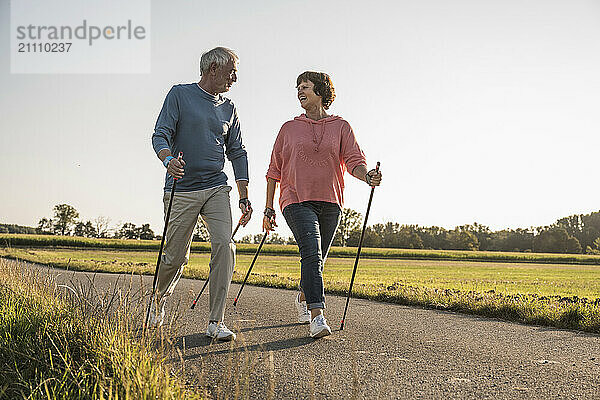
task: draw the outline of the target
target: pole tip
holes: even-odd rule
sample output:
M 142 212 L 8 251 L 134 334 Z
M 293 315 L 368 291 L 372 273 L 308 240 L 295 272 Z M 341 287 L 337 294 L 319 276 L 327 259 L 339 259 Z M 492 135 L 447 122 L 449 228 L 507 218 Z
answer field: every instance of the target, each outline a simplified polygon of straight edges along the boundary
M 191 307 L 191 309 L 194 309 L 196 304 L 196 301 L 194 301 Z
M 237 304 L 237 296 L 234 300 L 234 304 L 233 302 L 234 308 Z
M 344 320 L 341 321 L 340 330 L 342 330 L 344 329 Z

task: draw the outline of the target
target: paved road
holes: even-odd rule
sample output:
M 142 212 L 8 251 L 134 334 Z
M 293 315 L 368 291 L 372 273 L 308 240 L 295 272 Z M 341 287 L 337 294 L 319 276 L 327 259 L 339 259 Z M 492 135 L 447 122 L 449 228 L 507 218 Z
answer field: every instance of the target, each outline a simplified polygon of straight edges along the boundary
M 206 384 L 215 397 L 220 386 L 233 388 L 236 382 L 255 398 L 266 398 L 271 389 L 277 399 L 336 399 L 343 398 L 378 399 L 430 398 L 513 399 L 529 398 L 550 399 L 600 399 L 600 336 L 571 331 L 524 325 L 442 311 L 395 305 L 355 299 L 351 300 L 345 331 L 338 331 L 345 298 L 328 296 L 326 314 L 335 333 L 317 341 L 308 337 L 308 326 L 295 323 L 294 291 L 246 286 L 235 310 L 231 303 L 240 286 L 232 284 L 225 322 L 239 334 L 236 343 L 213 343 L 203 335 L 206 325 L 208 295 L 204 294 L 195 310 L 188 309 L 194 294 L 204 282 L 182 279 L 167 309 L 168 314 L 177 316 L 173 336 L 176 347 L 181 349 L 181 357 L 172 358 L 173 365 L 180 371 L 182 358 L 184 379 L 189 383 Z M 113 285 L 140 287 L 142 278 L 113 274 L 96 274 L 93 279 L 96 286 L 102 291 Z M 89 282 L 93 274 L 48 270 L 63 282 Z M 151 277 L 143 277 L 144 285 L 151 286 Z

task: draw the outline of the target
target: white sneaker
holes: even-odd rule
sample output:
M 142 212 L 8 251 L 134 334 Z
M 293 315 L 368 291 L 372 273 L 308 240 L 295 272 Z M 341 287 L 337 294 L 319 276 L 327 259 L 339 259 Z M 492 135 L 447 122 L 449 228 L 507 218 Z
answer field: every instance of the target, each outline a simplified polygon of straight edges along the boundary
M 232 331 L 227 328 L 223 322 L 213 322 L 209 324 L 206 332 L 206 336 L 210 337 L 216 340 L 220 340 L 227 341 L 236 339 L 236 335 Z
M 327 324 L 327 322 L 323 315 L 318 315 L 310 322 L 310 328 L 309 332 L 311 337 L 318 338 L 326 336 L 331 334 L 331 328 Z
M 298 322 L 301 323 L 310 323 L 311 319 L 311 315 L 309 310 L 308 310 L 306 301 L 299 302 L 300 295 L 300 292 L 295 298 L 295 303 L 298 313 Z
M 158 312 L 157 309 L 157 300 L 153 299 L 150 306 L 150 312 L 148 322 L 148 327 L 160 328 L 164 323 L 165 311 L 164 309 L 166 301 L 164 299 L 159 302 L 158 307 Z

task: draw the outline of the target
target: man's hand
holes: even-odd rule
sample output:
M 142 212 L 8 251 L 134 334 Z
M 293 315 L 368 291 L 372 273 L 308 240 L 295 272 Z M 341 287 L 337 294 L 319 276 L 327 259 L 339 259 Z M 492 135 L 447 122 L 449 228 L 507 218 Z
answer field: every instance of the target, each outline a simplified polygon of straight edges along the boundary
M 382 176 L 381 172 L 377 169 L 371 169 L 365 176 L 365 181 L 372 187 L 379 186 L 381 182 Z
M 267 207 L 266 207 L 264 212 L 263 223 L 263 231 L 267 232 L 274 231 L 274 228 L 278 226 L 275 221 L 275 210 L 271 208 Z
M 243 214 L 241 219 L 240 220 L 241 225 L 245 227 L 249 221 L 250 221 L 253 210 L 251 204 L 251 203 L 248 198 L 243 198 L 239 200 L 239 207 L 242 213 Z
M 181 158 L 173 158 L 169 160 L 167 167 L 167 172 L 176 179 L 181 179 L 184 175 L 184 171 L 185 161 Z

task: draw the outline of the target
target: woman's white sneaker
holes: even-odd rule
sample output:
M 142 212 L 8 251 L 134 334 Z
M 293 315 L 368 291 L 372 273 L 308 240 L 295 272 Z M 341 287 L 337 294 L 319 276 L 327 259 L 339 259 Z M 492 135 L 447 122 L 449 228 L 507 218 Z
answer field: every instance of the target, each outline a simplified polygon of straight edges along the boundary
M 318 315 L 310 322 L 310 328 L 309 333 L 312 338 L 318 338 L 326 336 L 331 334 L 331 330 L 327 323 L 327 322 L 323 315 Z
M 209 324 L 206 332 L 206 336 L 210 337 L 216 340 L 220 340 L 224 341 L 235 340 L 237 335 L 227 328 L 223 322 L 213 322 Z
M 301 323 L 310 323 L 311 319 L 311 315 L 307 307 L 307 305 L 306 301 L 299 301 L 300 296 L 300 292 L 295 298 L 295 303 L 298 313 L 298 322 Z

